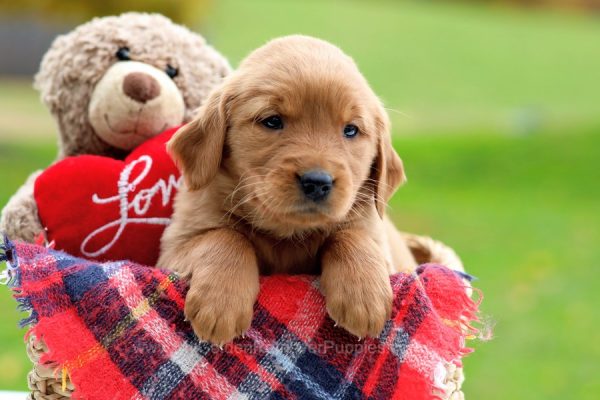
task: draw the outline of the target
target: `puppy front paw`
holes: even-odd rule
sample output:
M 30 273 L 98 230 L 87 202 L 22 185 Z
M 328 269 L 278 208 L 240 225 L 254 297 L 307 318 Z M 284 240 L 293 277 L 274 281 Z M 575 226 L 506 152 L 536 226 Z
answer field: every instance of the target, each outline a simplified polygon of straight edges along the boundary
M 329 285 L 326 295 L 326 304 L 329 315 L 337 324 L 359 338 L 379 336 L 391 314 L 393 294 L 389 279 L 378 284 L 371 282 L 359 283 L 355 282 L 345 284 L 341 278 L 338 282 Z
M 237 293 L 213 287 L 205 287 L 191 287 L 186 297 L 184 312 L 186 318 L 191 324 L 198 338 L 216 345 L 221 346 L 244 334 L 250 327 L 253 315 L 253 307 L 256 295 L 246 288 Z

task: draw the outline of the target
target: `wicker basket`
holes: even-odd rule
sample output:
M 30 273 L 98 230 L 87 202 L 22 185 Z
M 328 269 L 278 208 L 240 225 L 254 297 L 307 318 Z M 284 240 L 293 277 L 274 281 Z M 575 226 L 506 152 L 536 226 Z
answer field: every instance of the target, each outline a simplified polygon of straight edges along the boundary
M 74 388 L 68 376 L 65 377 L 66 385 L 61 376 L 56 376 L 57 366 L 49 365 L 43 365 L 39 363 L 40 357 L 48 350 L 43 342 L 30 335 L 27 345 L 27 354 L 34 365 L 32 370 L 28 375 L 28 385 L 31 391 L 28 399 L 43 400 L 49 400 L 70 399 Z M 456 270 L 464 271 L 462 262 L 453 250 L 442 243 L 427 237 L 408 234 L 403 235 L 419 264 L 430 262 L 441 264 Z M 451 363 L 446 366 L 446 376 L 444 380 L 444 389 L 439 389 L 436 394 L 442 400 L 464 400 L 464 395 L 461 389 L 464 378 L 463 370 Z

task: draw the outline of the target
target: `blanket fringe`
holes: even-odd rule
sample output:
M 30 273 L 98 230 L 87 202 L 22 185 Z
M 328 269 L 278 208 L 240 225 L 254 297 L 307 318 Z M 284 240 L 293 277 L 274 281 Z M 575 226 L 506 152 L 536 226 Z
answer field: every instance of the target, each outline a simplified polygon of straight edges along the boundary
M 22 328 L 34 325 L 38 320 L 38 316 L 29 299 L 22 291 L 21 286 L 21 274 L 19 266 L 19 260 L 17 256 L 16 247 L 12 241 L 8 239 L 7 234 L 1 233 L 2 241 L 0 244 L 0 262 L 6 262 L 6 269 L 0 273 L 0 285 L 8 286 L 13 292 L 13 296 L 17 303 L 16 309 L 20 312 L 26 312 L 30 314 L 19 321 L 19 327 Z

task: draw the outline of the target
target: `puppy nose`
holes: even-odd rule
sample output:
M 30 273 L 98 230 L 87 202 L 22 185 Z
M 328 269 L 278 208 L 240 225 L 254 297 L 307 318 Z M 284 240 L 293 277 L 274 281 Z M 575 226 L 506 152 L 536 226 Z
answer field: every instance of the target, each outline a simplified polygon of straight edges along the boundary
M 124 77 L 123 84 L 123 90 L 126 95 L 137 102 L 144 103 L 157 97 L 160 93 L 160 86 L 156 79 L 146 73 L 140 72 L 131 72 Z
M 302 190 L 306 197 L 311 200 L 317 202 L 326 198 L 332 190 L 333 182 L 332 176 L 327 172 L 320 170 L 316 170 L 307 172 L 300 176 L 299 177 L 299 182 Z

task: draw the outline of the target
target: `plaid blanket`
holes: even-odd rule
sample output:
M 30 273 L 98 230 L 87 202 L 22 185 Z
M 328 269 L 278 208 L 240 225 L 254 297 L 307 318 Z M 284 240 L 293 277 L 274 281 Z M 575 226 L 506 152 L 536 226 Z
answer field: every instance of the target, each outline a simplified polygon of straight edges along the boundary
M 50 351 L 41 361 L 58 365 L 57 376 L 66 371 L 75 387 L 74 397 L 89 399 L 404 399 L 416 400 L 436 398 L 435 387 L 442 385 L 446 362 L 458 363 L 466 352 L 465 337 L 474 330 L 468 325 L 475 317 L 477 307 L 466 294 L 462 279 L 454 272 L 438 265 L 422 265 L 414 275 L 400 274 L 390 277 L 395 297 L 392 317 L 380 337 L 360 340 L 335 325 L 327 315 L 317 278 L 309 276 L 276 276 L 263 278 L 252 325 L 246 335 L 221 349 L 197 340 L 182 312 L 187 288 L 186 283 L 170 272 L 125 261 L 101 263 L 91 262 L 40 246 L 5 242 L 3 255 L 8 261 L 10 283 L 21 308 L 32 313 L 23 323 L 32 325 L 30 332 L 45 341 Z

